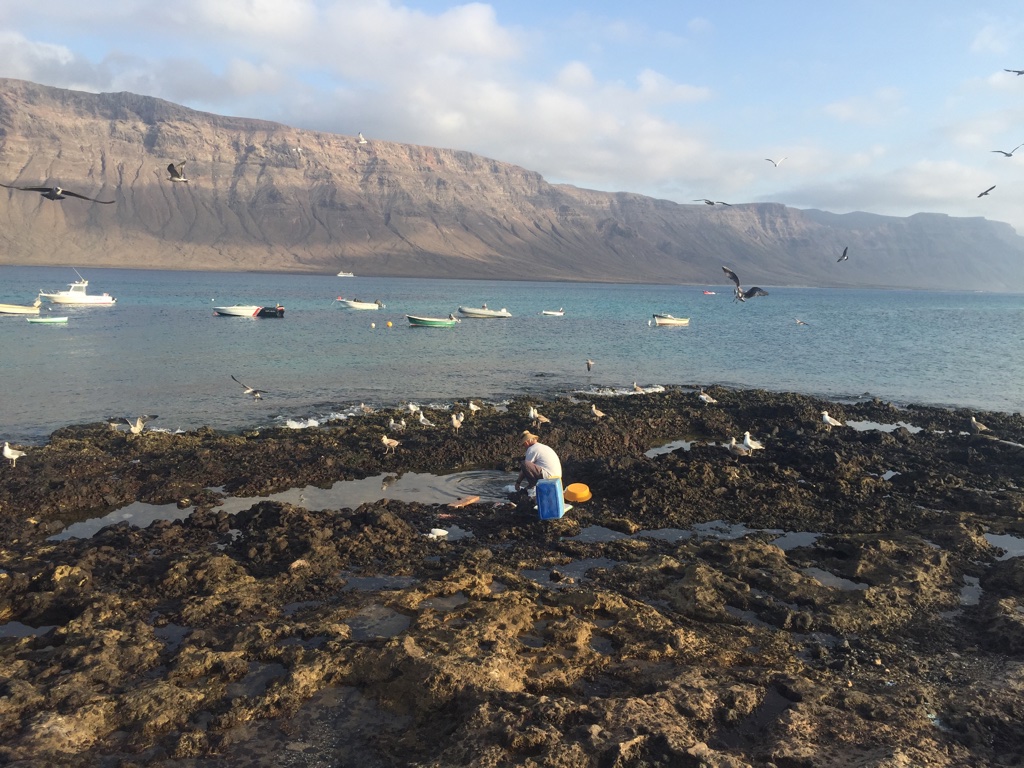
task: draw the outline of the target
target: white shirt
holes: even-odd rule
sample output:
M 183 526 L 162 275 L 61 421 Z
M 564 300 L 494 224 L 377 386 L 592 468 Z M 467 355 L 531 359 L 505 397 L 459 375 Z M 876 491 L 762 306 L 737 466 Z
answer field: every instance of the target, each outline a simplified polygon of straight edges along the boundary
M 562 472 L 560 461 L 555 451 L 549 446 L 539 443 L 535 443 L 528 447 L 524 455 L 524 459 L 533 463 L 540 467 L 544 479 L 550 479 L 561 478 Z

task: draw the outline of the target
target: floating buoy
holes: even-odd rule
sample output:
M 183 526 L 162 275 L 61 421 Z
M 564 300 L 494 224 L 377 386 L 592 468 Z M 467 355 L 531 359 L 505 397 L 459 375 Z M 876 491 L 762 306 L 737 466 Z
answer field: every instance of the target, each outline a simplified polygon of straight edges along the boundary
M 392 323 L 391 321 L 387 321 L 386 325 L 387 325 L 388 328 L 392 327 Z
M 371 329 L 375 329 L 376 326 L 375 323 L 371 323 Z

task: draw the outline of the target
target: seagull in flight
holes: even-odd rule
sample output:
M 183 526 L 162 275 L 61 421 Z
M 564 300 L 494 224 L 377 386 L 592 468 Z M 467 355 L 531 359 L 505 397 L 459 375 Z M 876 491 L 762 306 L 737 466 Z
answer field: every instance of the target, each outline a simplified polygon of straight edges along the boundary
M 715 201 L 704 198 L 699 199 L 695 199 L 692 201 L 699 202 L 703 202 L 708 205 L 713 206 L 717 204 L 725 205 L 731 207 L 731 204 L 721 201 Z
M 253 396 L 254 402 L 263 398 L 264 391 L 252 387 L 241 382 L 232 374 L 231 378 L 243 387 L 244 394 Z
M 9 442 L 5 441 L 3 448 L 3 456 L 10 460 L 12 467 L 16 466 L 17 459 L 26 455 L 26 452 L 14 449 L 10 447 Z
M 990 150 L 994 153 L 999 153 L 1003 155 L 1008 158 L 1013 156 L 1014 152 L 1022 146 L 1024 146 L 1024 144 L 1016 146 L 1011 150 L 1009 152 L 1001 150 Z
M 768 296 L 767 292 L 758 287 L 753 287 L 743 292 L 738 276 L 732 270 L 724 266 L 722 268 L 725 273 L 735 284 L 735 294 L 734 301 L 737 300 L 744 302 L 749 298 L 760 296 Z
M 183 167 L 186 161 L 183 161 L 176 165 L 172 163 L 167 166 L 167 170 L 169 174 L 169 180 L 173 182 L 181 182 L 188 183 L 189 179 L 184 176 Z
M 146 423 L 159 417 L 155 415 L 144 415 L 139 417 L 134 421 L 126 417 L 125 420 L 129 426 L 129 430 L 131 434 L 139 434 L 143 432 Z
M 1015 74 L 1019 76 L 1024 74 L 1024 70 L 1004 69 L 1004 71 Z
M 778 167 L 787 157 L 782 157 L 777 161 L 770 158 L 765 158 L 765 160 L 772 163 L 774 167 Z
M 357 140 L 358 144 L 364 145 L 368 143 L 368 141 L 366 140 L 361 132 L 358 133 L 358 138 Z
M 837 259 L 837 263 L 848 260 L 848 246 L 844 248 L 841 256 Z
M 795 318 L 796 324 L 799 325 L 810 325 L 798 318 Z
M 586 360 L 587 371 L 591 373 L 594 362 L 591 358 Z
M 985 196 L 986 196 L 994 189 L 996 185 L 993 185 L 981 193 L 976 196 L 979 198 Z
M 21 187 L 3 184 L 0 184 L 0 186 L 14 190 L 39 192 L 46 199 L 57 201 L 61 201 L 69 197 L 79 198 L 85 200 L 102 204 L 112 204 L 116 201 L 106 201 L 93 198 L 77 193 L 66 190 L 59 186 L 49 186 Z

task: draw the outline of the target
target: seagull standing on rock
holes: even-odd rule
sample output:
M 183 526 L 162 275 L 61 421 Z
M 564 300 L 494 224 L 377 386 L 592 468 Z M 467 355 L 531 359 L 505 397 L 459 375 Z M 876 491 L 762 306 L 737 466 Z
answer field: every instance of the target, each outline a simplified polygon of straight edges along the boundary
M 990 431 L 987 426 L 977 421 L 973 415 L 970 418 L 970 428 L 972 433 L 977 435 L 985 431 Z
M 594 416 L 598 419 L 605 417 L 605 413 L 597 408 L 596 404 L 591 403 L 591 411 Z
M 382 443 L 386 445 L 385 454 L 389 452 L 394 453 L 397 446 L 401 444 L 398 440 L 390 438 L 386 435 L 382 435 Z
M 699 399 L 707 405 L 713 404 L 717 404 L 718 401 L 708 394 L 704 392 L 701 387 L 699 394 Z
M 738 457 L 748 456 L 753 452 L 742 444 L 737 444 L 735 437 L 731 437 L 727 447 L 732 455 Z
M 751 437 L 750 431 L 745 431 L 744 436 L 743 446 L 747 448 L 751 452 L 764 449 L 764 445 L 759 441 Z
M 831 431 L 832 426 L 844 426 L 844 424 L 838 420 L 829 415 L 828 410 L 823 410 L 821 413 L 822 417 L 822 421 L 825 425 L 827 430 Z
M 26 452 L 14 449 L 10 447 L 9 442 L 5 441 L 3 448 L 3 456 L 10 460 L 12 467 L 16 466 L 17 459 L 26 455 Z
M 436 425 L 429 421 L 422 411 L 419 412 L 418 422 L 423 426 L 428 427 L 432 427 Z

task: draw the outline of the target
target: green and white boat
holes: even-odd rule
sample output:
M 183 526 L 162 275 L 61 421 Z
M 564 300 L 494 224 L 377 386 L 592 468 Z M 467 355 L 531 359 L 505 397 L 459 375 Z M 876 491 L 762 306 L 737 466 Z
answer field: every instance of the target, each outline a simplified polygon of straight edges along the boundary
M 26 318 L 28 323 L 41 324 L 67 324 L 68 320 L 67 316 L 56 317 L 50 316 L 42 316 L 38 317 L 34 317 Z
M 446 318 L 438 318 L 406 315 L 411 326 L 418 327 L 453 327 L 461 321 L 451 314 Z

